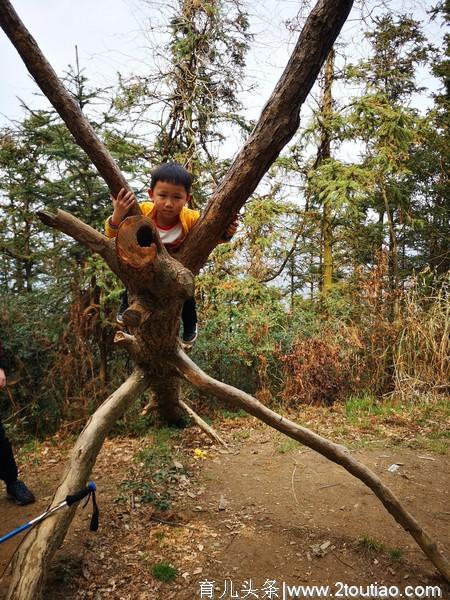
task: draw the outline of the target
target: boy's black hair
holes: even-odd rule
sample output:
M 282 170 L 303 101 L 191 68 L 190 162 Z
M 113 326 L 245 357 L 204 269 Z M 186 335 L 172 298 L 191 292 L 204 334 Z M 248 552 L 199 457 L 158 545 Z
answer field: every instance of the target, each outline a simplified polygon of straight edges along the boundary
M 162 164 L 153 171 L 151 175 L 150 189 L 154 190 L 155 184 L 159 181 L 170 183 L 183 186 L 188 194 L 190 194 L 192 183 L 192 176 L 186 169 L 176 162 L 168 162 Z

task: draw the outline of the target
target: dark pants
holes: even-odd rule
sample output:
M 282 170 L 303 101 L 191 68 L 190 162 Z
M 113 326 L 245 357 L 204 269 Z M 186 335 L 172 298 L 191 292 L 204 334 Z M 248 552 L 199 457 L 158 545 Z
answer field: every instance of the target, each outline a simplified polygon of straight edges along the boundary
M 188 298 L 184 303 L 182 311 L 183 330 L 189 332 L 194 330 L 197 323 L 197 316 L 195 298 Z M 121 313 L 127 308 L 129 304 L 128 299 L 128 294 L 126 289 L 121 292 L 120 298 L 121 302 Z
M 2 423 L 0 422 L 0 479 L 4 481 L 7 484 L 16 481 L 18 474 L 16 463 L 13 454 L 10 442 L 6 436 Z

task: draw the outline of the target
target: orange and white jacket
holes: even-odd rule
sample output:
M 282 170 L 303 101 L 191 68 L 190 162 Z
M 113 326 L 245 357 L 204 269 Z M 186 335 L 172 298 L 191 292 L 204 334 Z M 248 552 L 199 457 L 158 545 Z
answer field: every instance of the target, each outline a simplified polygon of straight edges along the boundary
M 196 210 L 190 209 L 184 206 L 181 211 L 179 216 L 183 232 L 183 237 L 177 240 L 176 246 L 179 246 L 183 241 L 187 234 L 194 226 L 200 217 L 200 212 Z M 138 204 L 143 215 L 149 217 L 156 222 L 156 208 L 153 202 L 149 201 Z M 105 233 L 109 238 L 113 238 L 117 236 L 118 228 L 112 228 L 110 225 L 110 218 L 109 216 L 105 223 Z

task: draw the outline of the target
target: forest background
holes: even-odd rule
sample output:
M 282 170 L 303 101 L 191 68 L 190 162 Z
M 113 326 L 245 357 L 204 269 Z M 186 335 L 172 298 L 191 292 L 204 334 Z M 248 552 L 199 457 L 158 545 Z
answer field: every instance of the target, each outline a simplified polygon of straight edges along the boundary
M 284 150 L 242 211 L 239 230 L 232 242 L 218 247 L 196 281 L 200 335 L 192 354 L 196 362 L 214 377 L 249 392 L 264 403 L 295 411 L 302 405 L 360 401 L 371 411 L 386 403 L 440 403 L 448 392 L 449 148 L 449 38 L 445 28 L 450 17 L 448 1 L 426 9 L 412 2 L 366 2 L 356 6 L 302 113 L 301 127 L 292 143 Z M 0 131 L 0 333 L 12 363 L 7 395 L 2 395 L 0 407 L 12 436 L 45 435 L 63 426 L 78 430 L 87 417 L 125 378 L 131 367 L 126 356 L 112 346 L 120 285 L 99 258 L 58 232 L 46 230 L 35 216 L 42 208 L 62 208 L 100 230 L 112 207 L 108 189 L 53 109 L 26 101 L 20 119 L 5 123 Z M 141 199 L 145 198 L 151 169 L 164 160 L 178 160 L 194 174 L 194 206 L 201 209 L 247 135 L 266 99 L 267 81 L 255 80 L 251 57 L 262 43 L 250 4 L 234 0 L 175 0 L 169 5 L 142 1 L 142 13 L 157 14 L 146 34 L 148 62 L 135 73 L 119 73 L 113 83 L 100 87 L 90 82 L 77 55 L 63 79 Z M 117 426 L 119 430 L 147 430 L 152 412 L 142 415 L 139 405 Z M 308 13 L 309 4 L 294 5 L 281 39 L 299 31 Z M 193 404 L 206 401 L 189 391 Z

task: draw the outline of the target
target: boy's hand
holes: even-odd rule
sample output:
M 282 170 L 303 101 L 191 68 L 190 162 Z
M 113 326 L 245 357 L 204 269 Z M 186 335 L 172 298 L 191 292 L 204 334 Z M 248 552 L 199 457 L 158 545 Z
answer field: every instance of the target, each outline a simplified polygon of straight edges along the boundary
M 119 225 L 127 215 L 134 203 L 137 202 L 134 193 L 123 188 L 122 188 L 118 194 L 117 198 L 112 197 L 112 201 L 114 209 L 111 218 L 114 224 Z
M 238 219 L 236 216 L 233 221 L 230 224 L 225 231 L 225 234 L 224 239 L 227 241 L 231 240 L 232 236 L 233 237 L 237 230 L 238 224 Z

